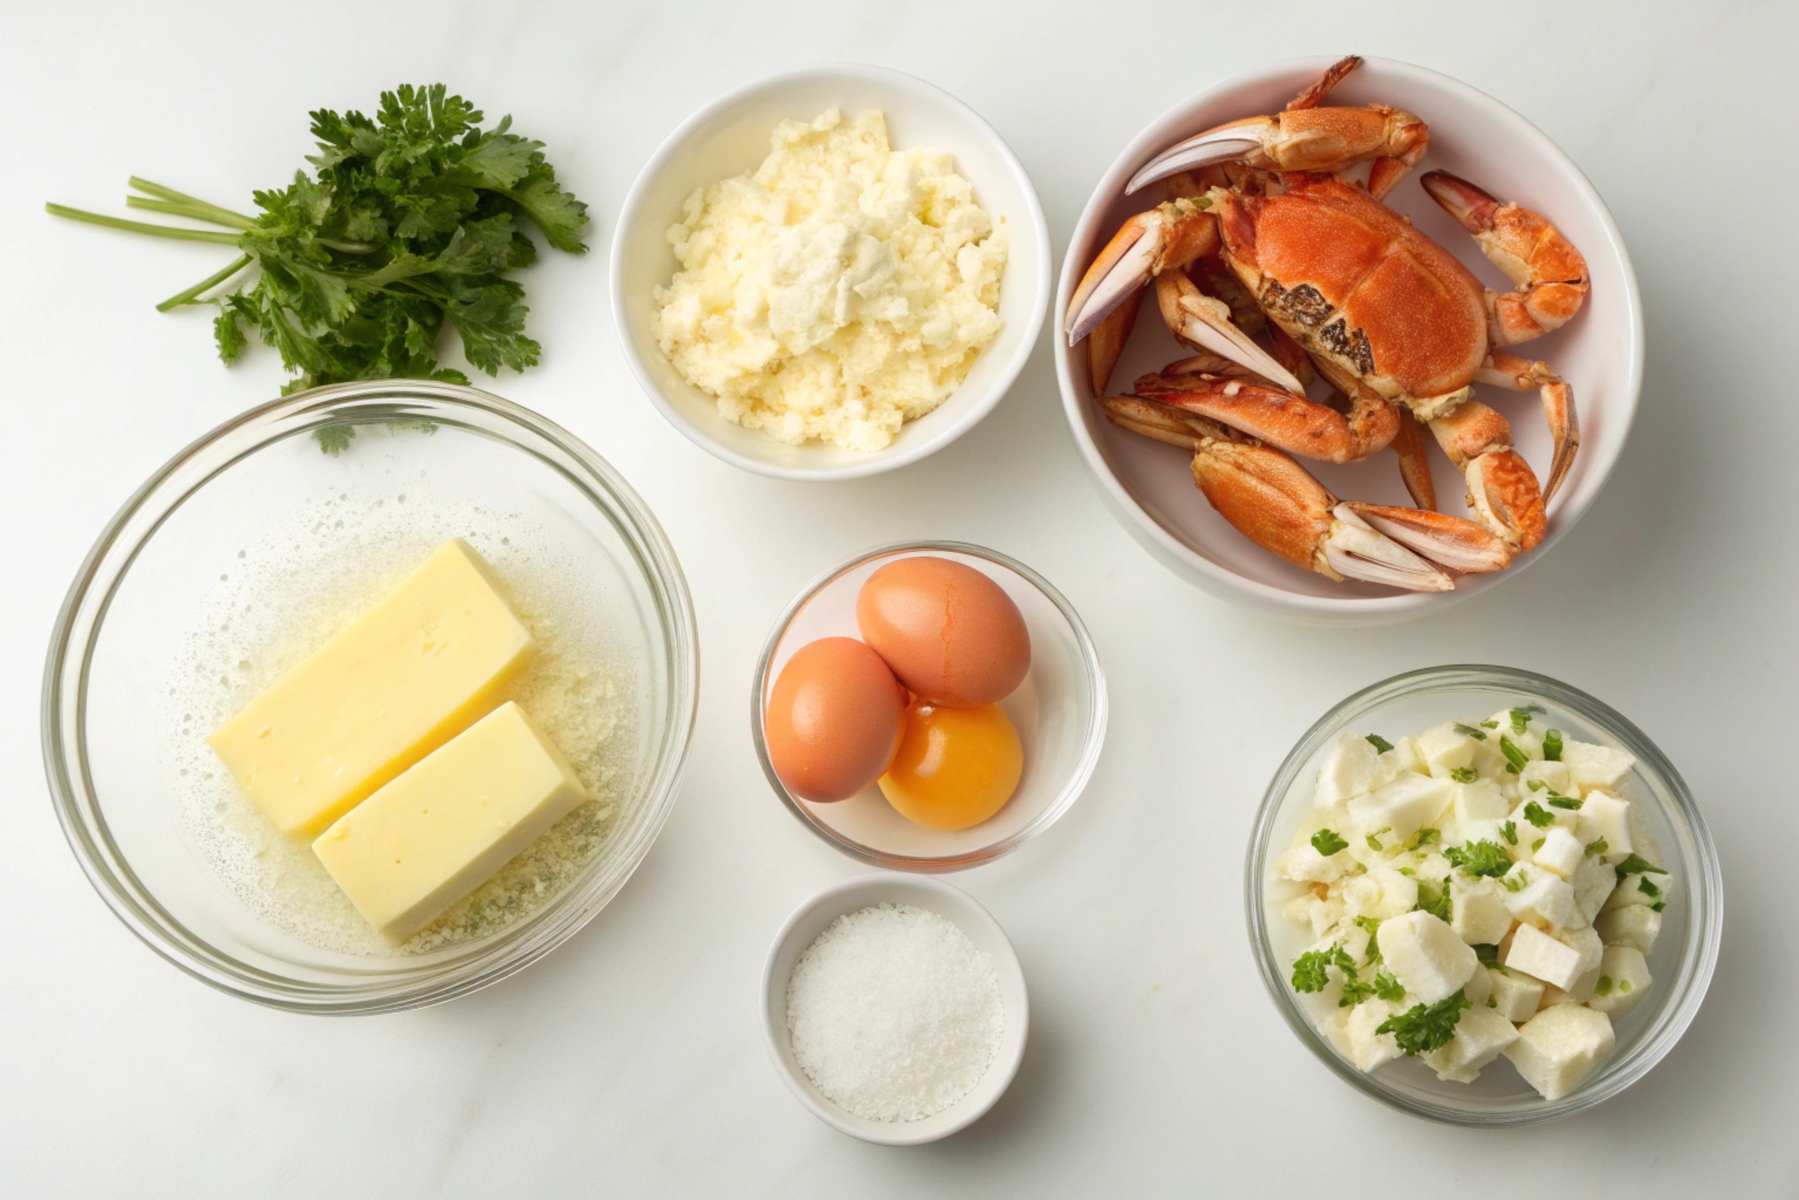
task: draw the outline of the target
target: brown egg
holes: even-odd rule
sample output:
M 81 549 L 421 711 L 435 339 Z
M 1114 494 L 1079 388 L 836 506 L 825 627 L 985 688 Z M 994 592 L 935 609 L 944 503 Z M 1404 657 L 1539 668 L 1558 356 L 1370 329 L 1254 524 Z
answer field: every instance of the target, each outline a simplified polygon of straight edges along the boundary
M 857 621 L 863 637 L 911 692 L 940 705 L 966 708 L 999 702 L 1020 685 L 1031 665 L 1030 637 L 1019 609 L 1004 589 L 979 570 L 942 558 L 922 556 L 899 559 L 880 568 L 864 583 L 857 600 Z
M 847 799 L 867 789 L 883 774 L 898 748 L 907 696 L 886 664 L 868 645 L 849 637 L 830 637 L 807 644 L 790 658 L 775 681 L 764 716 L 765 741 L 774 771 L 791 792 L 805 800 L 827 803 Z

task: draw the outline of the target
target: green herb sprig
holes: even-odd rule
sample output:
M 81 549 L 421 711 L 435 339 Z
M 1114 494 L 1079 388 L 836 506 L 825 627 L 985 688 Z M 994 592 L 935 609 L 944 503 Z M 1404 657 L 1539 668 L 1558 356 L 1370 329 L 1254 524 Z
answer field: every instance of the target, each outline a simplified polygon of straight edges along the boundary
M 1390 1018 L 1377 1028 L 1376 1034 L 1392 1033 L 1400 1049 L 1408 1056 L 1422 1055 L 1441 1048 L 1451 1042 L 1462 1011 L 1473 1006 L 1463 991 L 1459 990 L 1432 1005 L 1418 1004 L 1406 1012 Z

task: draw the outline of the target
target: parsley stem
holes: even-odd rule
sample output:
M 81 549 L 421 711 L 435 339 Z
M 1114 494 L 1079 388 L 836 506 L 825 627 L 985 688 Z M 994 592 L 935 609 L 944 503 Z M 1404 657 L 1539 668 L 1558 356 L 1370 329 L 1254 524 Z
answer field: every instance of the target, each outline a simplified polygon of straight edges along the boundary
M 210 214 L 201 218 L 221 224 L 247 229 L 254 227 L 255 221 L 246 215 L 235 212 L 132 175 L 128 181 L 130 187 L 166 201 L 174 202 Z M 136 198 L 127 198 L 127 204 L 132 205 Z
M 215 215 L 209 206 L 196 206 L 129 195 L 126 199 L 127 206 L 246 230 L 255 228 L 252 222 L 233 219 L 227 220 Z
M 202 293 L 230 278 L 252 262 L 251 254 L 243 254 L 226 267 L 193 286 L 156 305 L 158 311 L 166 312 L 172 309 L 195 301 Z
M 48 202 L 45 207 L 48 213 L 64 218 L 126 231 L 179 240 L 198 241 L 237 247 L 240 235 L 223 231 L 195 230 L 172 226 L 127 220 L 89 212 Z

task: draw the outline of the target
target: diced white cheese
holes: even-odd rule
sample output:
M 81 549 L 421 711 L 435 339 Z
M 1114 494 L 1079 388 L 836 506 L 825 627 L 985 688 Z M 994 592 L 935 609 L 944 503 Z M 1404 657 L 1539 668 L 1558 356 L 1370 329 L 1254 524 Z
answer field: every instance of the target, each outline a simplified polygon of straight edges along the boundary
M 1345 732 L 1332 744 L 1319 771 L 1314 799 L 1315 807 L 1324 808 L 1366 793 L 1373 785 L 1380 753 L 1365 738 Z
M 1540 795 L 1547 790 L 1563 795 L 1570 794 L 1574 789 L 1571 773 L 1566 763 L 1538 760 L 1527 763 L 1517 778 L 1524 791 L 1534 795 Z M 1531 788 L 1532 783 L 1545 785 L 1540 788 Z
M 1583 846 L 1599 841 L 1606 843 L 1604 858 L 1613 863 L 1621 861 L 1634 850 L 1630 830 L 1630 802 L 1602 790 L 1587 791 L 1578 812 L 1575 831 Z
M 1632 805 L 1629 811 L 1629 830 L 1634 852 L 1649 861 L 1658 865 L 1665 865 L 1665 860 L 1661 852 L 1659 845 L 1650 828 L 1650 820 L 1645 806 Z
M 1463 986 L 1462 990 L 1467 999 L 1476 1007 L 1484 1007 L 1491 994 L 1492 986 L 1490 971 L 1483 965 L 1477 966 Z
M 1547 985 L 1539 1007 L 1546 1008 L 1562 1004 L 1585 1004 L 1594 993 L 1600 974 L 1600 970 L 1596 965 L 1575 979 L 1570 988 L 1565 989 L 1552 985 Z
M 1328 1015 L 1320 1021 L 1319 1028 L 1327 1040 L 1339 1055 L 1347 1059 L 1354 1060 L 1353 1050 L 1347 1030 L 1347 1022 L 1354 1009 L 1339 1008 L 1329 1011 Z
M 1661 914 L 1644 905 L 1632 905 L 1602 913 L 1594 923 L 1595 930 L 1607 945 L 1629 945 L 1645 955 L 1651 952 L 1660 932 L 1663 921 Z
M 1564 929 L 1581 927 L 1589 923 L 1577 901 L 1572 887 L 1565 881 L 1552 873 L 1530 864 L 1521 862 L 1515 864 L 1502 879 L 1503 901 L 1515 919 L 1528 924 Z
M 1360 835 L 1375 835 L 1388 849 L 1400 843 L 1437 818 L 1451 802 L 1455 785 L 1449 781 L 1408 773 L 1376 791 L 1349 801 L 1348 809 Z
M 1492 879 L 1456 874 L 1452 879 L 1451 929 L 1465 942 L 1471 945 L 1486 944 L 1496 945 L 1508 934 L 1513 922 L 1513 917 L 1503 898 L 1503 889 Z
M 1545 992 L 1545 984 L 1522 972 L 1506 969 L 1488 972 L 1491 980 L 1491 994 L 1495 1011 L 1513 1023 L 1525 1022 L 1537 1011 Z
M 1344 1033 L 1349 1045 L 1349 1057 L 1358 1069 L 1368 1072 L 1400 1056 L 1401 1052 L 1392 1033 L 1379 1034 L 1375 1031 L 1400 1009 L 1396 1004 L 1376 999 L 1371 999 L 1353 1007 L 1344 1023 Z
M 1386 866 L 1375 866 L 1365 873 L 1349 877 L 1339 884 L 1339 891 L 1347 916 L 1362 916 L 1383 920 L 1410 911 L 1416 907 L 1418 892 L 1415 879 Z
M 1278 878 L 1301 882 L 1317 882 L 1330 883 L 1353 870 L 1356 864 L 1346 852 L 1340 850 L 1328 856 L 1322 855 L 1309 841 L 1298 843 L 1278 857 L 1273 865 L 1273 870 Z
M 1432 1004 L 1450 995 L 1465 984 L 1479 964 L 1474 952 L 1444 921 L 1429 913 L 1414 911 L 1384 921 L 1378 929 L 1377 940 L 1383 959 L 1398 982 L 1423 1004 Z
M 1477 741 L 1455 730 L 1456 722 L 1444 722 L 1427 731 L 1416 740 L 1416 750 L 1432 776 L 1448 779 L 1453 771 L 1471 766 Z
M 1581 951 L 1529 925 L 1523 925 L 1515 931 L 1502 961 L 1505 968 L 1520 970 L 1540 980 L 1565 988 L 1573 984 L 1583 970 Z
M 1448 835 L 1449 831 L 1445 830 L 1445 844 L 1467 843 L 1486 841 L 1511 849 L 1510 845 L 1505 841 L 1502 831 L 1502 822 L 1498 820 L 1478 820 L 1476 821 L 1457 822 L 1454 831 L 1456 836 L 1452 842 Z
M 1587 853 L 1570 881 L 1575 893 L 1578 906 L 1589 922 L 1595 919 L 1614 890 L 1617 881 L 1613 867 L 1600 857 Z
M 1455 785 L 1454 812 L 1457 820 L 1465 824 L 1472 821 L 1501 820 L 1506 816 L 1510 807 L 1501 793 L 1498 784 L 1491 780 L 1477 780 L 1471 783 Z
M 1308 891 L 1284 904 L 1283 910 L 1290 919 L 1309 929 L 1314 937 L 1320 937 L 1344 919 L 1347 908 L 1342 900 L 1333 896 L 1320 896 Z
M 1532 717 L 1527 723 L 1523 731 L 1518 731 L 1512 719 L 1511 710 L 1507 709 L 1493 715 L 1489 720 L 1498 727 L 1490 732 L 1489 737 L 1496 741 L 1502 736 L 1508 739 L 1531 759 L 1539 761 L 1542 757 L 1542 738 L 1547 729 Z
M 1426 1064 L 1435 1069 L 1440 1080 L 1471 1083 L 1483 1068 L 1517 1040 L 1519 1035 L 1512 1023 L 1494 1010 L 1478 1005 L 1462 1013 L 1455 1028 L 1454 1036 L 1448 1044 L 1422 1056 Z
M 1502 1051 L 1517 1067 L 1520 1074 L 1548 1100 L 1560 1099 L 1579 1085 L 1616 1044 L 1609 1017 L 1580 1005 L 1563 1005 L 1542 1010 L 1518 1029 L 1518 1038 Z
M 1565 878 L 1572 878 L 1585 855 L 1583 845 L 1567 828 L 1557 825 L 1549 828 L 1541 838 L 1541 846 L 1533 842 L 1533 862 Z
M 1528 847 L 1536 838 L 1544 836 L 1547 829 L 1559 826 L 1574 832 L 1577 824 L 1577 813 L 1573 810 L 1555 807 L 1547 803 L 1547 793 L 1527 793 L 1507 818 L 1513 822 L 1520 845 Z M 1534 804 L 1538 821 L 1548 818 L 1547 824 L 1539 825 L 1532 822 L 1529 815 Z
M 1517 777 L 1507 771 L 1508 761 L 1501 752 L 1498 731 L 1482 731 L 1488 734 L 1485 739 L 1476 741 L 1471 764 L 1481 778 L 1500 780 L 1512 780 Z
M 1417 752 L 1415 743 L 1409 738 L 1402 737 L 1388 750 L 1380 753 L 1372 787 L 1378 788 L 1407 772 L 1428 774 L 1428 768 Z
M 1607 947 L 1603 955 L 1596 990 L 1588 1002 L 1589 1007 L 1615 1018 L 1629 1011 L 1647 995 L 1652 984 L 1645 956 L 1633 946 L 1619 945 Z
M 1574 783 L 1584 789 L 1594 787 L 1613 789 L 1629 772 L 1634 765 L 1634 757 L 1625 751 L 1600 745 L 1569 740 L 1564 743 L 1561 760 L 1568 765 Z

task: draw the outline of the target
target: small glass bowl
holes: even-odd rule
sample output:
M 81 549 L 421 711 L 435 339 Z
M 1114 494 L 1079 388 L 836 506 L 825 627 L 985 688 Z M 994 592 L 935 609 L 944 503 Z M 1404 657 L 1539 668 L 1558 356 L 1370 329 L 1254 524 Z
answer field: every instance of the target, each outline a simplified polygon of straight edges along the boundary
M 980 865 L 1004 855 L 1048 828 L 1075 802 L 1095 768 L 1104 739 L 1108 711 L 1105 678 L 1092 642 L 1076 611 L 1048 581 L 1024 564 L 993 550 L 958 542 L 914 542 L 887 546 L 860 554 L 826 572 L 800 593 L 776 622 L 756 668 L 751 695 L 751 730 L 758 758 L 774 792 L 805 826 L 836 849 L 860 861 L 885 868 L 919 872 L 949 872 Z M 987 821 L 962 831 L 930 830 L 909 822 L 888 804 L 877 786 L 840 803 L 814 803 L 796 798 L 781 782 L 770 761 L 764 731 L 764 708 L 775 679 L 796 649 L 828 635 L 859 637 L 854 610 L 860 587 L 875 570 L 891 560 L 921 555 L 939 556 L 980 570 L 1007 591 L 1023 615 L 1032 640 L 1033 662 L 1025 681 L 1001 705 L 1019 732 L 1026 757 L 1017 791 L 1003 809 Z
M 1689 791 L 1676 770 L 1641 730 L 1612 708 L 1566 684 L 1527 671 L 1484 665 L 1451 665 L 1401 674 L 1349 696 L 1313 725 L 1282 763 L 1261 804 L 1250 842 L 1245 878 L 1245 902 L 1251 938 L 1264 984 L 1294 1033 L 1331 1069 L 1359 1090 L 1403 1111 L 1446 1123 L 1484 1127 L 1525 1125 L 1564 1117 L 1612 1098 L 1646 1074 L 1679 1041 L 1701 1004 L 1715 967 L 1723 919 L 1722 878 L 1713 842 Z M 1412 734 L 1448 719 L 1482 719 L 1498 710 L 1532 701 L 1550 710 L 1544 721 L 1574 739 L 1612 745 L 1634 754 L 1637 765 L 1620 790 L 1643 810 L 1672 874 L 1663 927 L 1649 960 L 1652 995 L 1617 1022 L 1615 1050 L 1573 1092 L 1556 1101 L 1545 1100 L 1501 1058 L 1471 1084 L 1443 1082 L 1420 1060 L 1404 1057 L 1365 1074 L 1339 1055 L 1313 1024 L 1305 1005 L 1318 1002 L 1293 991 L 1288 978 L 1292 961 L 1314 938 L 1271 908 L 1270 860 L 1286 849 L 1311 806 L 1314 782 L 1326 750 L 1341 732 Z
M 43 750 L 52 800 L 73 852 L 104 902 L 152 949 L 194 977 L 235 996 L 291 1011 L 354 1014 L 412 1008 L 448 1000 L 504 978 L 554 949 L 605 906 L 642 860 L 670 812 L 689 744 L 698 696 L 697 630 L 692 604 L 675 555 L 652 514 L 616 471 L 572 435 L 528 410 L 472 388 L 422 381 L 386 381 L 322 387 L 250 410 L 201 438 L 152 475 L 104 530 L 78 573 L 57 619 L 41 697 Z M 154 718 L 180 648 L 217 581 L 241 567 L 241 552 L 323 494 L 381 505 L 406 496 L 429 512 L 432 499 L 529 521 L 578 578 L 580 594 L 605 605 L 616 660 L 633 671 L 632 764 L 619 788 L 617 821 L 597 855 L 540 909 L 485 937 L 409 956 L 375 957 L 320 949 L 258 914 L 220 880 L 184 826 L 167 772 L 165 724 Z M 328 457 L 311 435 L 330 428 L 356 433 L 347 451 Z

